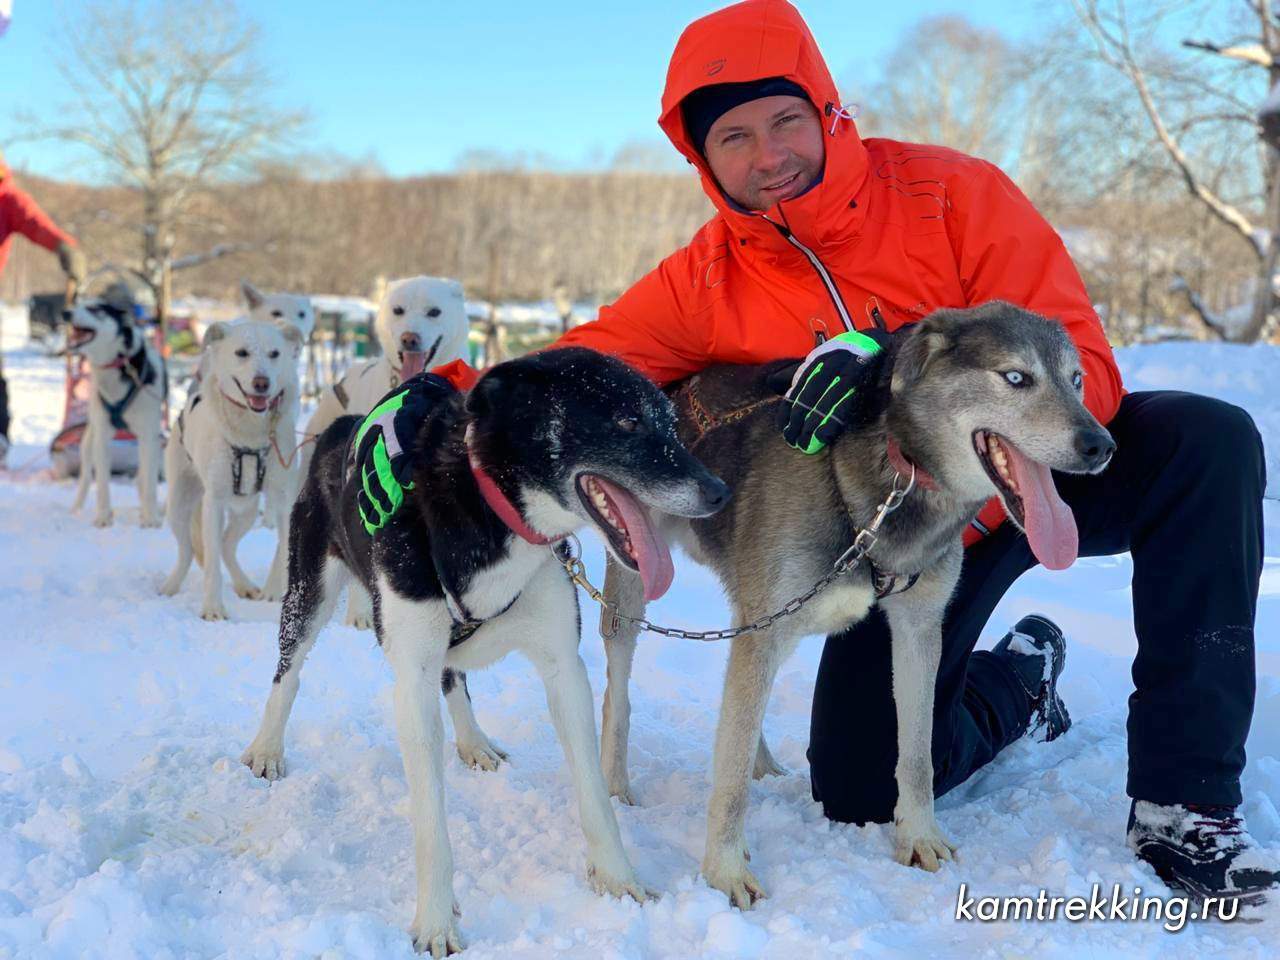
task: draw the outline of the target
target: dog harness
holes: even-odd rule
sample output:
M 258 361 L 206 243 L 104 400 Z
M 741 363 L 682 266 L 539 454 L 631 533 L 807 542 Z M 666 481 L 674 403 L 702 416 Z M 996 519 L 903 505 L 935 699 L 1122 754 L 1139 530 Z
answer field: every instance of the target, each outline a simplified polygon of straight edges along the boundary
M 129 430 L 123 418 L 126 411 L 144 388 L 156 382 L 157 378 L 157 370 L 148 357 L 146 347 L 143 343 L 135 353 L 127 357 L 121 356 L 111 363 L 104 365 L 104 369 L 119 369 L 126 384 L 126 392 L 121 400 L 114 402 L 108 401 L 99 390 L 98 397 L 99 401 L 107 412 L 112 426 L 116 430 Z M 167 395 L 167 375 L 163 387 L 163 392 Z
M 245 447 L 230 445 L 233 456 L 231 467 L 233 483 L 233 493 L 237 495 L 256 495 L 262 492 L 267 466 L 267 456 L 270 451 L 270 445 L 257 448 Z M 242 489 L 244 460 L 248 457 L 253 457 L 255 461 L 255 476 L 254 487 L 252 491 L 246 491 Z

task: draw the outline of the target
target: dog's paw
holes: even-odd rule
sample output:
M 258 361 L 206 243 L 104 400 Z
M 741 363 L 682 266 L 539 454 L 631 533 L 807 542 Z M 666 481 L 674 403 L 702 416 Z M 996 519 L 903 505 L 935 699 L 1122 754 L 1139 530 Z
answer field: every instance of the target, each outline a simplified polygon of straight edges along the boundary
M 762 885 L 747 866 L 748 854 L 744 847 L 737 857 L 725 857 L 722 862 L 712 864 L 709 857 L 704 860 L 702 871 L 708 885 L 726 894 L 732 905 L 742 910 L 750 910 L 757 901 L 768 898 Z
M 486 737 L 478 741 L 458 742 L 456 748 L 460 759 L 471 768 L 489 771 L 496 771 L 502 762 L 509 759 L 509 755 Z
M 587 874 L 589 884 L 595 893 L 602 896 L 607 895 L 620 899 L 629 898 L 641 903 L 658 899 L 658 894 L 642 885 L 630 869 L 617 873 L 612 873 L 589 863 Z
M 140 527 L 152 529 L 162 527 L 162 518 L 154 515 L 143 515 L 140 519 Z
M 458 912 L 455 904 L 447 919 L 432 923 L 424 922 L 416 917 L 409 931 L 412 938 L 414 950 L 419 953 L 425 954 L 429 953 L 433 958 L 442 958 L 459 953 L 465 948 L 457 923 Z
M 943 861 L 955 860 L 957 849 L 942 833 L 936 822 L 930 816 L 927 822 L 915 822 L 905 819 L 895 821 L 895 839 L 894 860 L 905 866 L 916 866 L 929 872 L 938 872 Z
M 263 592 L 251 583 L 247 581 L 241 584 L 234 585 L 233 588 L 236 595 L 244 599 L 253 600 L 258 600 L 263 599 Z
M 239 760 L 247 766 L 255 776 L 271 781 L 279 780 L 286 775 L 286 767 L 282 748 L 259 746 L 256 742 L 248 747 Z
M 373 625 L 372 611 L 352 611 L 349 606 L 345 621 L 345 625 L 361 630 L 373 630 Z
M 610 782 L 608 788 L 610 796 L 618 799 L 620 803 L 629 806 L 639 806 L 631 789 L 629 782 L 625 781 L 620 784 Z
M 229 619 L 229 615 L 224 604 L 220 601 L 213 603 L 205 603 L 202 607 L 200 616 L 204 620 L 212 622 L 221 621 Z
M 182 581 L 181 578 L 168 577 L 159 587 L 158 590 L 159 595 L 169 597 L 175 596 L 180 590 Z
M 92 521 L 92 525 L 97 528 L 106 528 L 112 526 L 114 517 L 112 511 L 98 512 Z

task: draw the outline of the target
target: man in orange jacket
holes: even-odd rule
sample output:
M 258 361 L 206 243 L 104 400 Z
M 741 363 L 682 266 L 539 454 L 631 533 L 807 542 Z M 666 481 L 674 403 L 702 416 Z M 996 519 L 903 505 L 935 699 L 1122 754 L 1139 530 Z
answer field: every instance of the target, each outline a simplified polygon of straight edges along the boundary
M 658 124 L 699 173 L 717 214 L 693 238 L 588 323 L 566 334 L 555 345 L 579 344 L 618 356 L 665 384 L 716 363 L 758 363 L 785 357 L 805 357 L 787 395 L 794 401 L 782 429 L 793 447 L 814 454 L 839 434 L 840 412 L 885 337 L 937 309 L 1006 300 L 1062 322 L 1082 356 L 1085 404 L 1112 432 L 1119 450 L 1103 475 L 1055 478 L 1077 521 L 1082 556 L 1132 552 L 1135 623 L 1139 642 L 1129 720 L 1130 846 L 1167 881 L 1195 891 L 1261 897 L 1280 875 L 1258 867 L 1236 808 L 1254 697 L 1253 627 L 1261 565 L 1261 498 L 1265 483 L 1260 437 L 1244 410 L 1205 397 L 1169 392 L 1126 394 L 1103 329 L 1061 240 L 1011 181 L 992 164 L 942 147 L 860 137 L 802 18 L 785 0 L 748 0 L 693 22 L 681 36 L 671 61 Z M 962 577 L 945 622 L 933 738 L 936 791 L 943 794 L 1029 731 L 1053 740 L 1071 725 L 1056 686 L 1066 652 L 1062 633 L 1043 616 L 1027 616 L 990 651 L 973 652 L 991 611 L 1013 582 L 1036 562 L 1026 540 L 992 501 L 969 530 Z M 875 612 L 847 634 L 827 639 L 817 680 L 809 752 L 813 793 L 833 820 L 889 821 L 894 810 L 896 745 L 887 623 Z M 419 412 L 441 383 L 397 393 L 375 414 L 358 455 L 374 496 L 359 508 L 371 533 L 387 521 L 410 469 L 412 444 Z M 456 387 L 467 388 L 475 373 L 458 367 L 438 371 Z
M 84 279 L 85 260 L 72 237 L 59 229 L 30 196 L 16 185 L 0 152 L 0 275 L 8 258 L 13 235 L 21 234 L 34 243 L 55 253 L 64 272 L 70 280 L 78 284 Z M 7 386 L 0 364 L 0 467 L 4 464 L 9 445 L 8 433 L 10 424 Z

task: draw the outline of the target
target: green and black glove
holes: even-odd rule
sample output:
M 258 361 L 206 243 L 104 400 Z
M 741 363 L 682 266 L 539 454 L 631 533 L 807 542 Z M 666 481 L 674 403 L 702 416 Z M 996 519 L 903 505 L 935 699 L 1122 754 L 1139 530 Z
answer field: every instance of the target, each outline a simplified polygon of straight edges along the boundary
M 881 354 L 892 336 L 878 329 L 864 332 L 849 331 L 827 341 L 811 351 L 800 365 L 786 393 L 786 402 L 780 407 L 779 424 L 787 443 L 806 454 L 817 454 L 849 426 L 848 415 L 855 408 L 854 396 L 876 366 L 871 361 Z
M 372 536 L 389 522 L 403 504 L 405 491 L 413 489 L 412 475 L 418 464 L 414 442 L 423 421 L 436 405 L 457 391 L 442 377 L 425 373 L 411 378 L 381 399 L 361 424 L 355 438 L 355 466 L 361 479 L 361 487 L 356 494 L 357 506 L 364 529 Z

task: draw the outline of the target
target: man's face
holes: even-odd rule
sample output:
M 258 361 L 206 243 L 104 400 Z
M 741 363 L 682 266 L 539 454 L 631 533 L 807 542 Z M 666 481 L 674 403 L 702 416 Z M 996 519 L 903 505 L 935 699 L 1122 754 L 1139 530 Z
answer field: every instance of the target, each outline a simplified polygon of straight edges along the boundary
M 806 98 L 781 95 L 754 100 L 727 111 L 712 125 L 705 142 L 704 153 L 713 174 L 725 193 L 746 209 L 763 212 L 779 201 L 791 198 L 805 191 L 822 173 L 825 155 L 822 126 L 818 111 Z

